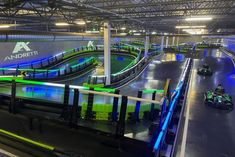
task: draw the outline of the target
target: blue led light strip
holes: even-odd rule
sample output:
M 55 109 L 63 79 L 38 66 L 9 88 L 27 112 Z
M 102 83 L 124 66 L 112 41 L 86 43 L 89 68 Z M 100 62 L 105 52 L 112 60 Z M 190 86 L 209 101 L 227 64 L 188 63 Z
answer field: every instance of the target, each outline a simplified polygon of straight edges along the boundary
M 163 139 L 165 134 L 167 130 L 167 127 L 170 121 L 171 117 L 173 114 L 173 110 L 177 100 L 180 94 L 180 92 L 182 88 L 186 74 L 186 72 L 187 72 L 190 61 L 190 60 L 191 59 L 187 60 L 186 67 L 184 70 L 184 71 L 181 76 L 181 79 L 177 86 L 177 91 L 176 89 L 175 93 L 171 96 L 174 97 L 173 101 L 171 102 L 169 112 L 168 112 L 165 120 L 162 127 L 160 132 L 154 145 L 153 151 L 156 152 L 159 150 L 162 140 Z

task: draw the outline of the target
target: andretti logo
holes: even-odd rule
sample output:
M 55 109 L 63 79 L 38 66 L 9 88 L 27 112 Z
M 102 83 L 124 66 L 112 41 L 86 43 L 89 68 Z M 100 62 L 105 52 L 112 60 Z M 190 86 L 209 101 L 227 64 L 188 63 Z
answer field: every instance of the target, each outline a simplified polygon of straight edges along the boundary
M 6 56 L 4 60 L 4 61 L 18 59 L 24 58 L 37 55 L 39 54 L 38 51 L 33 51 L 28 47 L 30 46 L 28 46 L 30 42 L 17 42 L 13 50 L 12 55 Z

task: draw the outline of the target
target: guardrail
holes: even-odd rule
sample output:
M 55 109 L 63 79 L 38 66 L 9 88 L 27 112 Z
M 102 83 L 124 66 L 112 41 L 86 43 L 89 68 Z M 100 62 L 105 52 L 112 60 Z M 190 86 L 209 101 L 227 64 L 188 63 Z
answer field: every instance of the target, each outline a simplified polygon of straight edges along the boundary
M 43 109 L 43 112 L 51 112 L 51 108 L 55 107 L 56 108 L 61 110 L 59 113 L 63 118 L 71 124 L 76 125 L 78 124 L 78 119 L 91 120 L 103 120 L 117 122 L 116 125 L 110 125 L 115 129 L 111 129 L 111 134 L 123 137 L 125 132 L 125 126 L 127 121 L 132 121 L 137 122 L 141 119 L 147 119 L 154 122 L 149 127 L 153 136 L 155 156 L 158 156 L 163 146 L 168 127 L 172 117 L 173 112 L 185 82 L 185 78 L 189 70 L 190 60 L 187 59 L 185 68 L 180 78 L 181 79 L 174 93 L 171 97 L 172 101 L 168 99 L 170 97 L 162 97 L 161 101 L 155 99 L 153 95 L 157 93 L 166 93 L 167 90 L 169 94 L 169 84 L 162 90 L 155 90 L 157 89 L 143 91 L 143 92 L 152 94 L 152 99 L 139 97 L 125 96 L 119 94 L 119 90 L 104 88 L 92 88 L 70 85 L 34 81 L 20 80 L 9 78 L 0 78 L 0 82 L 10 82 L 11 94 L 8 96 L 1 96 L 1 105 L 7 104 L 10 112 L 13 113 L 22 113 L 25 109 L 38 110 L 42 110 L 41 106 L 50 108 L 50 109 Z M 53 103 L 43 100 L 39 101 L 39 98 L 35 99 L 26 99 L 22 96 L 17 95 L 17 88 L 26 87 L 32 85 L 41 86 L 45 86 L 45 95 L 50 86 L 54 88 L 58 92 L 61 88 L 63 93 L 58 93 L 62 100 L 62 101 L 57 100 Z M 8 103 L 4 102 L 7 98 L 9 99 Z M 97 101 L 98 97 L 102 97 L 102 99 Z M 4 88 L 3 83 L 0 88 Z M 74 100 L 70 103 L 70 98 Z M 32 94 L 26 93 L 26 96 Z M 33 94 L 37 96 L 37 92 Z M 43 97 L 45 100 L 47 97 Z M 167 104 L 169 100 L 170 104 Z M 99 106 L 102 108 L 97 108 Z
M 153 147 L 153 151 L 155 155 L 155 157 L 157 157 L 161 156 L 162 149 L 164 149 L 165 142 L 166 138 L 165 138 L 167 133 L 168 133 L 169 126 L 173 115 L 174 111 L 175 108 L 179 98 L 182 93 L 183 88 L 187 82 L 186 77 L 188 77 L 190 71 L 191 65 L 191 59 L 188 59 L 186 63 L 186 67 L 183 72 L 181 76 L 181 79 L 178 84 L 176 90 L 172 96 L 171 98 L 172 100 L 169 106 L 169 108 L 168 112 L 166 116 L 166 118 L 163 123 L 162 127 L 159 134 L 158 135 L 154 143 Z
M 18 68 L 37 69 L 41 68 L 42 69 L 55 64 L 59 62 L 65 58 L 65 57 L 77 52 L 81 53 L 86 52 L 88 52 L 98 50 L 98 47 L 95 47 L 81 46 L 82 47 L 70 49 L 63 52 L 57 54 L 51 57 L 38 60 L 27 63 L 23 63 L 9 66 L 5 66 L 4 68 Z
M 156 55 L 156 53 L 152 54 L 148 57 L 149 58 L 143 57 L 137 62 L 138 63 L 132 64 L 132 66 L 128 66 L 128 68 L 126 68 L 119 72 L 114 74 L 111 74 L 111 85 L 108 86 L 112 87 L 116 87 L 119 86 L 136 77 L 147 65 L 152 57 Z M 104 84 L 105 86 L 106 81 L 106 77 L 102 75 L 100 76 L 90 76 L 88 80 L 88 84 Z M 140 59 L 140 55 L 138 55 L 138 57 L 132 62 L 136 62 L 139 57 Z
M 96 60 L 94 57 L 89 57 L 91 58 L 86 59 L 82 62 L 65 68 L 55 69 L 47 70 L 49 69 L 34 69 L 16 68 L 0 68 L 0 73 L 3 75 L 23 76 L 24 78 L 29 79 L 50 79 L 54 78 L 59 77 L 81 71 L 94 64 L 95 64 Z
M 55 64 L 61 61 L 62 60 L 72 56 L 76 54 L 87 52 L 96 51 L 100 51 L 104 49 L 97 46 L 81 46 L 77 48 L 72 48 L 64 51 L 53 56 L 46 58 L 34 61 L 28 63 L 24 63 L 7 66 L 4 66 L 4 68 L 29 68 L 33 69 L 35 68 L 39 69 L 40 68 L 42 69 L 54 64 Z M 138 52 L 136 49 L 132 49 L 129 47 L 125 47 L 124 50 L 128 50 L 129 52 L 133 51 L 137 51 Z M 112 46 L 112 48 L 116 48 L 115 46 Z M 123 48 L 118 48 L 120 50 Z
M 42 69 L 50 66 L 55 65 L 63 60 L 65 61 L 66 60 L 79 54 L 85 54 L 89 52 L 96 51 L 100 51 L 98 47 L 81 47 L 79 52 L 79 48 L 73 49 L 71 49 L 56 55 L 45 60 L 38 61 L 36 62 L 32 62 L 27 64 L 15 65 L 15 67 L 0 68 L 0 75 L 20 75 L 20 71 L 21 73 L 22 71 L 24 76 L 26 72 L 32 73 L 27 76 L 28 79 L 47 79 L 54 78 L 58 76 L 62 76 L 66 74 L 71 73 L 77 72 L 82 69 L 79 67 L 85 67 L 85 68 L 90 65 L 90 60 L 88 60 L 83 64 L 79 64 L 68 67 L 70 68 L 62 69 L 52 69 L 50 70 L 46 69 Z M 130 63 L 126 69 L 132 66 L 137 63 L 140 57 L 140 53 L 134 52 L 137 50 L 126 47 L 128 48 L 123 49 L 126 50 L 132 55 L 135 56 L 135 60 L 134 60 Z M 125 52 L 118 48 L 118 49 L 113 46 L 113 50 L 118 50 L 118 52 L 125 53 Z M 85 63 L 88 62 L 88 64 Z M 36 73 L 39 72 L 39 74 Z
M 133 66 L 129 68 L 114 74 L 111 74 L 111 86 L 115 86 L 121 82 L 127 82 L 125 81 L 130 80 L 135 77 L 138 73 L 142 71 L 142 70 L 147 64 L 145 63 L 148 63 L 148 59 L 144 57 Z M 88 84 L 105 84 L 106 82 L 106 76 L 100 75 L 102 76 L 90 76 L 88 80 Z
M 4 93 L 1 97 L 1 105 L 7 105 L 9 111 L 14 114 L 18 113 L 22 113 L 26 110 L 37 110 L 50 113 L 59 113 L 62 118 L 71 124 L 77 125 L 78 119 L 89 120 L 100 120 L 110 122 L 116 122 L 116 125 L 112 125 L 113 129 L 110 133 L 117 136 L 124 136 L 125 129 L 125 125 L 127 121 L 137 121 L 141 119 L 145 119 L 151 122 L 154 118 L 158 117 L 159 113 L 161 118 L 157 119 L 158 124 L 162 124 L 165 114 L 161 114 L 166 112 L 166 107 L 167 103 L 164 98 L 162 101 L 137 97 L 129 96 L 124 96 L 119 94 L 119 90 L 110 89 L 106 88 L 91 88 L 79 86 L 60 84 L 45 82 L 32 81 L 24 80 L 15 80 L 11 78 L 0 78 L 0 82 L 11 83 L 7 85 L 11 88 L 11 92 L 9 96 Z M 17 88 L 26 87 L 32 85 L 41 86 L 45 86 L 45 91 L 46 93 L 50 86 L 51 86 L 58 92 L 61 88 L 63 93 L 58 95 L 62 97 L 62 101 L 58 100 L 54 101 L 46 101 L 41 99 L 40 96 L 35 98 L 27 97 L 27 95 L 32 95 L 26 92 L 25 97 L 17 95 Z M 138 119 L 133 118 L 134 115 L 138 115 Z M 3 88 L 3 84 L 1 84 L 0 88 Z M 70 98 L 74 100 L 70 103 Z M 38 93 L 34 93 L 35 97 Z M 48 97 L 43 97 L 44 100 Z M 137 102 L 143 102 L 141 103 L 135 103 Z M 34 112 L 29 112 L 32 114 Z
M 94 66 L 98 64 L 95 58 L 91 57 L 87 59 L 84 62 L 77 64 L 64 68 L 59 69 L 47 70 L 33 69 L 33 72 L 27 74 L 26 77 L 23 78 L 28 79 L 49 79 L 58 78 L 66 76 L 66 77 L 72 74 L 76 73 L 76 75 L 80 74 L 77 72 L 81 72 L 90 67 L 92 67 L 93 64 Z M 22 71 L 22 69 L 17 69 L 20 70 Z

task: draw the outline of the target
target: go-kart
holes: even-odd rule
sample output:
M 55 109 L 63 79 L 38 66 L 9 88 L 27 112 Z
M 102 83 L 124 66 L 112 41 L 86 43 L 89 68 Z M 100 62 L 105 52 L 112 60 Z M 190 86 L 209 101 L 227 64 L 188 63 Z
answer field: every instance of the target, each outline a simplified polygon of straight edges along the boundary
M 209 65 L 205 64 L 203 66 L 198 68 L 197 73 L 197 74 L 205 76 L 211 76 L 213 74 L 211 68 L 210 69 Z
M 232 97 L 230 95 L 223 93 L 209 91 L 204 94 L 204 101 L 206 105 L 221 109 L 228 110 L 233 110 L 233 106 Z

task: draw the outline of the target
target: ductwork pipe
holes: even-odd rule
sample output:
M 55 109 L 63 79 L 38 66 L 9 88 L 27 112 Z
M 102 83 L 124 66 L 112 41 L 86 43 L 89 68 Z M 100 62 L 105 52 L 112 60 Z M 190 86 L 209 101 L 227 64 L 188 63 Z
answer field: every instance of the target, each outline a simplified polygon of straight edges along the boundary
M 42 32 L 26 31 L 12 30 L 9 30 L 5 31 L 0 31 L 0 42 L 6 42 L 25 41 L 52 41 L 50 42 L 57 41 L 74 41 L 91 40 L 103 40 L 103 38 L 99 33 L 98 35 L 82 33 L 64 33 L 46 32 Z

